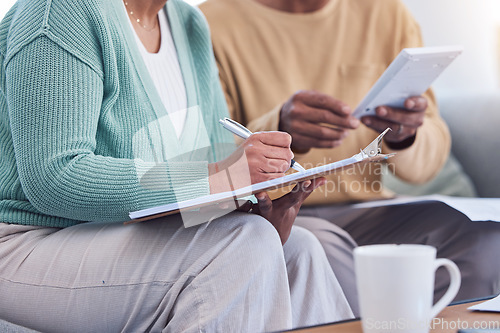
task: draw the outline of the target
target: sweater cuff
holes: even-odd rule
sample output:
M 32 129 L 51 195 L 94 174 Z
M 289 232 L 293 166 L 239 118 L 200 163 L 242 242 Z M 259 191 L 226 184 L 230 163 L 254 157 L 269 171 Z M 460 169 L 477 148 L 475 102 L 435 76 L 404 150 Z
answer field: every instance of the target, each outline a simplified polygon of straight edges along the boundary
M 383 143 L 383 153 L 396 153 L 395 156 L 388 160 L 389 167 L 399 178 L 410 183 L 419 184 L 427 182 L 437 175 L 448 156 L 449 150 L 449 142 L 445 141 L 440 142 L 436 136 L 431 124 L 427 124 L 419 128 L 416 135 L 414 143 L 407 148 L 399 150 L 390 149 L 387 144 Z M 442 146 L 438 148 L 431 145 Z M 429 143 L 432 141 L 432 145 Z

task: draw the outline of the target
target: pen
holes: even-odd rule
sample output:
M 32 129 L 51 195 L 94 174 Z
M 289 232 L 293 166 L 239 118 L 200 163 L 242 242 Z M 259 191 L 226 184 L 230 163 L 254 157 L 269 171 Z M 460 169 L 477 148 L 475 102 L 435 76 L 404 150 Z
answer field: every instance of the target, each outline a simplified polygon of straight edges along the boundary
M 245 127 L 237 122 L 229 118 L 225 117 L 224 119 L 220 119 L 219 122 L 223 127 L 231 132 L 236 135 L 244 139 L 246 139 L 251 135 L 253 134 L 250 130 Z M 297 171 L 301 172 L 302 171 L 306 171 L 306 169 L 302 167 L 299 163 L 292 159 L 291 162 L 291 167 Z

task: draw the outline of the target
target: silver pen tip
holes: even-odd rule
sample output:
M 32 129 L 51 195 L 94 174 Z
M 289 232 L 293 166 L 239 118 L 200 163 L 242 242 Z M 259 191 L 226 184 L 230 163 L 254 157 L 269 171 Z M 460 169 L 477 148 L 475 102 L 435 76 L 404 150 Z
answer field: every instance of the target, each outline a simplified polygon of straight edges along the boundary
M 296 161 L 293 166 L 294 169 L 300 172 L 306 171 L 307 170 L 298 163 Z

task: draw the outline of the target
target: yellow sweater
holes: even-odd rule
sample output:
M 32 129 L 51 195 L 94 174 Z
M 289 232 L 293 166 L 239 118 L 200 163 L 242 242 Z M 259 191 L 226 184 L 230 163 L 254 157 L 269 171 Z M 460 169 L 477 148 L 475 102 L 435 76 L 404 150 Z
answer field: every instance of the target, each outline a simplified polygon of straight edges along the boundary
M 349 104 L 353 108 L 357 105 L 402 48 L 422 46 L 422 42 L 419 27 L 405 6 L 399 0 L 331 0 L 320 10 L 305 14 L 294 14 L 275 10 L 252 0 L 209 0 L 200 6 L 210 25 L 214 50 L 219 67 L 220 77 L 230 111 L 235 120 L 247 125 L 253 131 L 278 130 L 280 106 L 295 92 L 302 89 L 312 89 L 329 94 Z M 430 90 L 426 95 L 429 101 L 429 106 L 423 126 L 419 128 L 414 144 L 389 160 L 389 167 L 399 177 L 407 181 L 417 183 L 425 182 L 437 174 L 447 158 L 450 147 L 450 137 L 447 127 L 439 115 L 433 94 Z M 305 203 L 310 205 L 376 199 L 392 195 L 381 184 L 381 171 L 379 165 L 369 165 L 332 175 L 325 186 L 316 190 Z M 379 134 L 362 125 L 346 138 L 340 147 L 332 149 L 313 149 L 307 153 L 296 157 L 297 161 L 307 168 L 353 156 Z M 392 152 L 388 147 L 384 147 L 384 152 Z

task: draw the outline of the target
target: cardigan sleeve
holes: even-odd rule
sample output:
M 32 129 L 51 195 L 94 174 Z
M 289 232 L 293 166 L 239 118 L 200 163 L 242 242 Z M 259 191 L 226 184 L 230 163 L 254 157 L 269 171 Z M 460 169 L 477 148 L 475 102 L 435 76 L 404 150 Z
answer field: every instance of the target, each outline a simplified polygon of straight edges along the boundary
M 142 160 L 111 157 L 96 154 L 96 137 L 102 105 L 103 93 L 102 77 L 93 69 L 46 36 L 41 35 L 25 46 L 8 62 L 6 69 L 6 95 L 8 106 L 11 132 L 19 176 L 23 192 L 31 204 L 43 214 L 83 221 L 97 221 L 110 222 L 128 220 L 128 212 L 162 204 L 176 202 L 178 197 L 187 199 L 209 194 L 207 161 L 174 163 L 170 162 L 147 162 Z
M 230 117 L 227 106 L 225 96 L 220 84 L 216 63 L 211 55 L 213 64 L 212 63 L 213 74 L 211 78 L 210 86 L 213 88 L 212 93 L 212 103 L 211 107 L 214 119 L 217 123 L 213 126 L 211 134 L 212 136 L 211 142 L 212 141 L 214 161 L 219 161 L 228 157 L 231 153 L 235 151 L 236 147 L 235 137 L 222 126 L 218 123 L 219 119 L 222 119 L 226 117 Z

